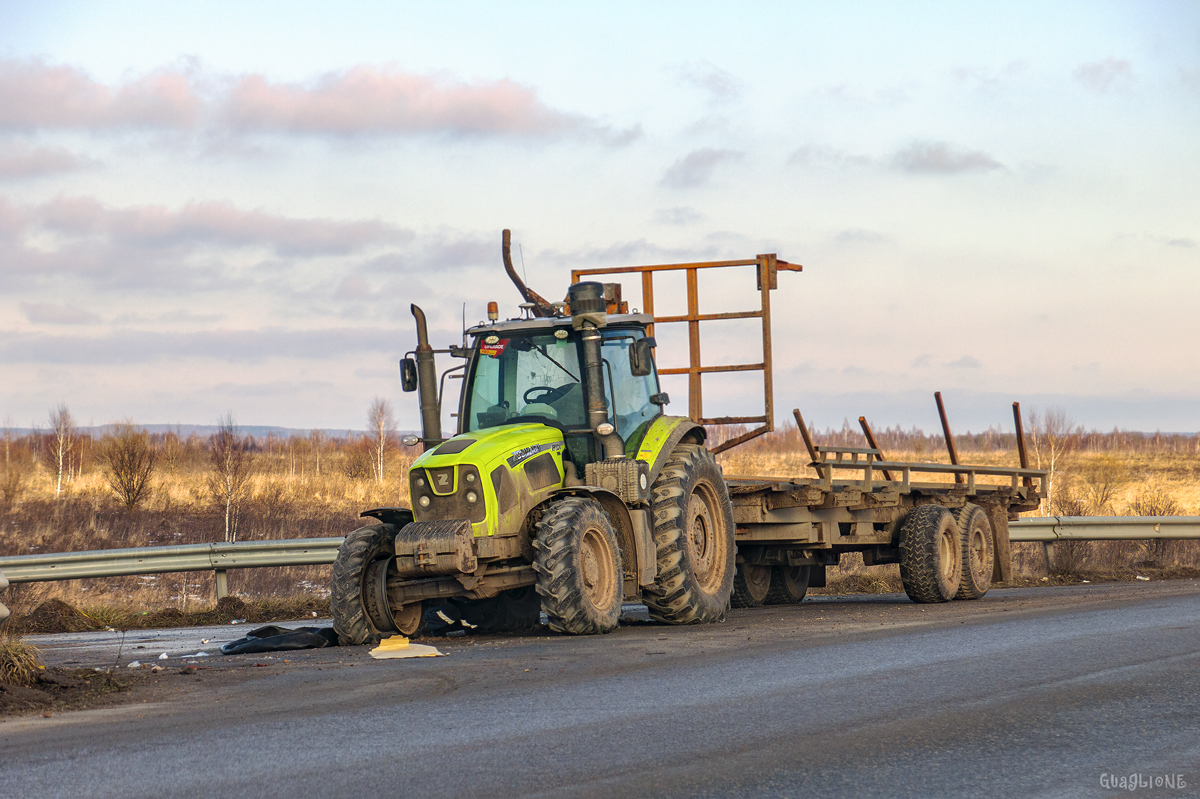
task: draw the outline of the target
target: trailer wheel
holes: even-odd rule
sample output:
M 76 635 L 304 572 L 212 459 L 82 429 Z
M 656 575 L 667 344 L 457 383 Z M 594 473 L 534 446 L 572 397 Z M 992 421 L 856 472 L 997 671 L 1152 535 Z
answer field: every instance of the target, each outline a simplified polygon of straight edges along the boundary
M 785 566 L 776 566 L 771 569 L 770 587 L 764 603 L 770 605 L 795 604 L 799 603 L 805 598 L 812 568 L 808 566 L 791 567 Z
M 979 505 L 969 504 L 955 512 L 956 523 L 963 536 L 962 565 L 962 574 L 955 599 L 981 599 L 990 587 L 994 564 L 994 543 L 991 525 L 986 513 Z
M 569 497 L 554 503 L 538 523 L 534 542 L 535 554 L 534 569 L 537 574 L 536 592 L 541 596 L 541 605 L 552 631 L 573 634 L 603 634 L 616 629 L 619 621 L 623 588 L 620 550 L 610 521 L 598 502 L 592 499 Z
M 658 575 L 653 585 L 645 590 L 643 599 L 652 619 L 671 624 L 714 622 L 722 619 L 732 594 L 735 568 L 734 524 L 728 490 L 719 467 L 708 449 L 698 445 L 679 444 L 654 482 L 652 489 L 655 524 L 654 533 Z
M 342 645 L 355 645 L 377 642 L 386 634 L 399 632 L 411 636 L 420 632 L 422 603 L 407 604 L 400 610 L 398 619 L 393 615 L 386 596 L 386 575 L 394 560 L 396 528 L 392 525 L 379 524 L 357 530 L 348 535 L 342 543 L 333 567 L 331 602 L 335 630 Z
M 901 579 L 908 597 L 918 603 L 936 603 L 953 599 L 958 589 L 962 573 L 962 535 L 951 513 L 945 507 L 930 504 L 916 507 L 908 514 L 901 527 L 899 539 Z
M 768 566 L 739 563 L 736 567 L 730 604 L 735 608 L 743 608 L 756 607 L 762 605 L 767 597 L 772 578 L 772 568 Z
M 463 621 L 475 627 L 479 633 L 520 632 L 531 630 L 540 626 L 541 600 L 534 586 L 525 586 L 520 588 L 510 589 L 490 598 L 478 600 L 457 597 L 450 600 L 459 610 Z

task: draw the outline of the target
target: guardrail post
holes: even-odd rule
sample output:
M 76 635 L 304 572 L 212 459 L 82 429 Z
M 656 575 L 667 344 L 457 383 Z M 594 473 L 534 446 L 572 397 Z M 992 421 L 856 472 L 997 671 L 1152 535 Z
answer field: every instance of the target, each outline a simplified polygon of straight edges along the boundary
M 216 588 L 216 596 L 218 601 L 228 595 L 227 571 L 223 569 L 214 569 Z
M 1051 541 L 1044 541 L 1043 543 L 1045 554 L 1048 574 L 1052 573 L 1054 561 L 1053 559 L 1055 542 Z
M 0 622 L 2 622 L 9 617 L 10 612 L 6 606 L 2 603 L 0 603 Z M 3 591 L 9 584 L 7 579 L 1 571 L 0 573 L 0 591 Z

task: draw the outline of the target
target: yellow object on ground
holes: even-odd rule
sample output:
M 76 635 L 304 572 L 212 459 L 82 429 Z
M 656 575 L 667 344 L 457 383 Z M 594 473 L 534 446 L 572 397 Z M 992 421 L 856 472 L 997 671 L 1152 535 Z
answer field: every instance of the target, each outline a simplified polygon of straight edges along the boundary
M 402 635 L 396 635 L 382 641 L 380 645 L 370 651 L 370 655 L 376 659 L 389 659 L 444 656 L 436 647 L 418 644 L 411 644 L 408 638 Z

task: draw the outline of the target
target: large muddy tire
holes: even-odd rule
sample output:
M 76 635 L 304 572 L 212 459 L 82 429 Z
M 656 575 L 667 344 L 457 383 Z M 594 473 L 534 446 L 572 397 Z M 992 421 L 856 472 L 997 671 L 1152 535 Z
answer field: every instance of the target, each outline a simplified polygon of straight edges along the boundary
M 962 573 L 958 590 L 954 599 L 980 599 L 985 595 L 991 583 L 995 559 L 993 535 L 990 522 L 986 513 L 982 508 L 974 504 L 968 504 L 955 512 L 955 519 L 963 538 L 962 561 Z
M 669 624 L 716 622 L 723 618 L 732 593 L 735 568 L 734 524 L 728 491 L 719 467 L 707 449 L 699 445 L 679 444 L 653 484 L 654 537 L 658 575 L 653 585 L 645 590 L 643 600 L 652 619 Z
M 407 605 L 394 614 L 387 601 L 386 588 L 387 571 L 394 567 L 396 529 L 393 525 L 381 524 L 356 530 L 345 538 L 334 563 L 331 590 L 331 605 L 335 630 L 342 645 L 357 645 L 377 642 L 386 635 L 401 633 L 412 637 L 419 633 L 422 622 L 422 603 Z
M 734 608 L 758 607 L 763 604 L 768 594 L 772 577 L 772 568 L 768 566 L 739 563 L 736 567 L 730 604 Z
M 538 523 L 533 544 L 535 551 L 534 569 L 537 575 L 536 589 L 551 630 L 571 634 L 600 634 L 610 632 L 618 627 L 623 595 L 621 553 L 610 521 L 598 502 L 591 499 L 572 497 L 555 502 Z
M 449 600 L 459 609 L 464 626 L 470 626 L 480 633 L 521 632 L 535 629 L 540 626 L 541 600 L 534 586 L 526 586 L 501 592 L 497 596 L 479 600 L 456 598 Z
M 771 577 L 769 589 L 764 603 L 770 605 L 795 604 L 800 603 L 804 598 L 808 588 L 811 572 L 811 566 L 776 566 L 771 568 Z
M 953 599 L 958 590 L 962 572 L 962 536 L 952 514 L 941 505 L 921 505 L 911 511 L 902 524 L 899 539 L 901 579 L 907 595 L 916 603 L 937 603 Z

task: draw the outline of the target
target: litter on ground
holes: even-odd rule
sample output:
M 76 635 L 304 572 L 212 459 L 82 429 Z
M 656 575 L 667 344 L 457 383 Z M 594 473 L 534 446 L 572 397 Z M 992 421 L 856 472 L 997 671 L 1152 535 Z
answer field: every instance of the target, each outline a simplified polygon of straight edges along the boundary
M 410 643 L 407 637 L 400 635 L 396 635 L 382 641 L 380 645 L 370 651 L 371 657 L 377 659 L 395 659 L 421 657 L 428 657 L 445 656 L 434 646 Z

